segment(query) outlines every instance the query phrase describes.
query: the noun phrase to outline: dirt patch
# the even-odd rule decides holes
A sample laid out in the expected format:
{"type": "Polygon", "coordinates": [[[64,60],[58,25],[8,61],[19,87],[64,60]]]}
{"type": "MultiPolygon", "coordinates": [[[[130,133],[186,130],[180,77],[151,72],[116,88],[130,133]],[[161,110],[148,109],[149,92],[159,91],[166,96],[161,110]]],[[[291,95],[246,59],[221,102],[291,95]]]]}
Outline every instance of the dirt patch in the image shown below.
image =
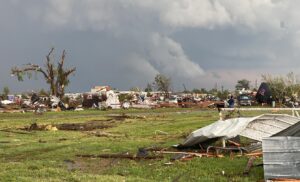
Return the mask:
{"type": "Polygon", "coordinates": [[[64,163],[69,171],[81,171],[95,174],[99,174],[104,171],[109,169],[120,162],[119,161],[118,159],[91,159],[77,158],[74,160],[64,160],[64,163]]]}
{"type": "Polygon", "coordinates": [[[102,129],[114,127],[120,121],[110,120],[92,120],[94,121],[90,121],[83,123],[67,123],[48,125],[39,125],[36,123],[34,123],[29,126],[24,127],[23,130],[27,130],[30,131],[35,130],[39,131],[46,130],[54,130],[52,129],[58,130],[77,131],[90,131],[98,129],[102,129]]]}
{"type": "Polygon", "coordinates": [[[144,116],[129,116],[125,114],[121,114],[116,115],[115,114],[111,115],[106,116],[110,118],[111,119],[103,120],[94,120],[88,121],[84,123],[67,123],[57,124],[39,125],[36,123],[31,124],[30,126],[25,126],[24,128],[20,128],[23,130],[32,131],[52,130],[53,131],[57,130],[76,131],[91,131],[99,129],[104,129],[114,127],[118,124],[126,120],[127,119],[146,119],[146,117],[144,116]]]}
{"type": "Polygon", "coordinates": [[[87,134],[90,135],[98,137],[110,137],[114,138],[125,137],[127,136],[123,134],[118,134],[110,133],[102,131],[88,131],[87,134]]]}
{"type": "Polygon", "coordinates": [[[88,121],[90,122],[82,123],[66,123],[54,125],[58,130],[66,130],[83,131],[89,131],[97,129],[103,129],[113,127],[112,122],[94,121],[88,121]]]}
{"type": "Polygon", "coordinates": [[[124,114],[112,114],[108,115],[108,117],[114,119],[112,120],[123,121],[126,119],[130,119],[131,117],[131,116],[124,114]]]}
{"type": "Polygon", "coordinates": [[[111,119],[119,121],[123,121],[127,119],[146,119],[146,116],[144,115],[129,115],[122,113],[124,114],[110,114],[106,116],[110,118],[111,118],[111,119]]]}
{"type": "Polygon", "coordinates": [[[64,162],[69,170],[78,170],[91,173],[100,173],[110,169],[111,168],[122,163],[127,160],[131,160],[136,162],[140,162],[150,160],[161,160],[165,157],[163,156],[155,153],[150,150],[155,149],[157,148],[151,148],[147,149],[143,148],[139,148],[136,154],[131,154],[127,152],[119,153],[115,153],[97,154],[99,155],[92,154],[88,154],[76,155],[76,158],[73,160],[65,160],[64,162]]]}

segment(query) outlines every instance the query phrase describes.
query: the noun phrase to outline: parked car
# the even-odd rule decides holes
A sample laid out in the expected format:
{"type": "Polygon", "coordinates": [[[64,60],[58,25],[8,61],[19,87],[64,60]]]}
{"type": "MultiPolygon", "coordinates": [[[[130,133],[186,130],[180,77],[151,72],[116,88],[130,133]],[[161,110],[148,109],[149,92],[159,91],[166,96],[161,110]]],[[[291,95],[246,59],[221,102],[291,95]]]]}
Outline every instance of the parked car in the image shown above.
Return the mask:
{"type": "Polygon", "coordinates": [[[238,102],[240,106],[251,106],[251,102],[252,100],[251,96],[247,95],[240,95],[238,98],[238,102]]]}

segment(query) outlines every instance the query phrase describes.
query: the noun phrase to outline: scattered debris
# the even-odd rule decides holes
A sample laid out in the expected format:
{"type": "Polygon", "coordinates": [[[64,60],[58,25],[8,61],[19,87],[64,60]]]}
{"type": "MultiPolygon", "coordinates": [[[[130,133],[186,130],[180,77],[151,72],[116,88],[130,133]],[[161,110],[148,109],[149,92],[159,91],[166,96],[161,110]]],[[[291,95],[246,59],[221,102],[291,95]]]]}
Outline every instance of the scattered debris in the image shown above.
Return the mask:
{"type": "Polygon", "coordinates": [[[240,147],[242,145],[238,143],[231,140],[227,140],[227,141],[229,144],[233,144],[235,146],[240,147]]]}
{"type": "Polygon", "coordinates": [[[188,154],[184,154],[180,153],[181,154],[176,154],[173,156],[172,156],[170,160],[173,161],[177,160],[181,160],[187,157],[191,157],[192,156],[188,154]]]}
{"type": "Polygon", "coordinates": [[[94,158],[112,158],[129,159],[133,160],[148,159],[161,159],[164,157],[162,156],[157,155],[155,156],[149,156],[141,157],[127,153],[125,154],[107,154],[91,155],[86,154],[82,155],[76,155],[76,157],[94,158]]]}
{"type": "Polygon", "coordinates": [[[8,100],[3,100],[2,99],[1,104],[6,105],[13,104],[15,102],[8,100]]]}
{"type": "Polygon", "coordinates": [[[253,165],[253,163],[256,158],[254,157],[250,157],[248,161],[245,169],[244,170],[243,174],[245,175],[249,175],[249,171],[250,173],[251,168],[253,165]]]}
{"type": "Polygon", "coordinates": [[[45,128],[45,130],[50,131],[57,131],[58,130],[57,127],[51,125],[47,125],[45,128]]]}
{"type": "Polygon", "coordinates": [[[75,108],[74,112],[75,111],[84,111],[84,109],[82,108],[75,108]]]}
{"type": "Polygon", "coordinates": [[[263,155],[263,153],[261,152],[254,152],[256,153],[251,153],[245,154],[245,156],[249,156],[258,157],[262,157],[263,155]]]}
{"type": "Polygon", "coordinates": [[[300,182],[300,179],[296,179],[284,178],[273,178],[275,179],[270,179],[265,182],[283,182],[281,181],[286,182],[284,181],[289,182],[300,182]]]}
{"type": "Polygon", "coordinates": [[[90,131],[92,132],[88,132],[88,134],[93,135],[97,137],[111,137],[115,138],[119,137],[123,137],[126,135],[114,134],[109,133],[102,131],[90,131]]]}
{"type": "Polygon", "coordinates": [[[156,130],[155,133],[156,136],[158,134],[163,135],[168,135],[168,133],[160,130],[156,130]]]}
{"type": "Polygon", "coordinates": [[[243,155],[243,151],[242,148],[238,147],[221,147],[213,146],[209,146],[207,149],[207,153],[211,152],[210,151],[210,150],[214,150],[216,153],[216,155],[219,155],[221,151],[224,151],[232,153],[233,152],[240,152],[240,155],[243,155]]]}
{"type": "Polygon", "coordinates": [[[256,142],[258,143],[252,143],[249,145],[242,148],[248,153],[262,152],[262,143],[260,142],[256,142]]]}
{"type": "Polygon", "coordinates": [[[191,152],[186,152],[170,151],[154,151],[155,153],[162,154],[176,154],[191,155],[197,157],[214,157],[217,155],[205,153],[191,152]]]}
{"type": "Polygon", "coordinates": [[[39,130],[39,125],[38,127],[37,123],[32,123],[34,124],[31,124],[29,128],[27,129],[31,131],[32,130],[39,130]]]}
{"type": "Polygon", "coordinates": [[[136,156],[137,157],[145,157],[149,156],[149,152],[144,148],[139,148],[137,153],[136,156]]]}

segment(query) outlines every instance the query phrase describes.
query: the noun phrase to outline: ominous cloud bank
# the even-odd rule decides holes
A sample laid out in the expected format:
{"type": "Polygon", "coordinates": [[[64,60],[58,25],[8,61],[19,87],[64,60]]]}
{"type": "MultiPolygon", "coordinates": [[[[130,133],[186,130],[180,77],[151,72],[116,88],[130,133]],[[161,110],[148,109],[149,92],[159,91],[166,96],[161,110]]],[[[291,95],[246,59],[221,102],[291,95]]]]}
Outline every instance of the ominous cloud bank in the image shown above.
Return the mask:
{"type": "Polygon", "coordinates": [[[0,21],[1,25],[0,36],[3,40],[0,44],[0,52],[2,56],[0,82],[16,89],[33,87],[33,82],[29,82],[29,86],[23,83],[18,86],[14,85],[13,79],[8,77],[9,69],[12,65],[24,63],[28,59],[38,63],[51,45],[59,49],[66,48],[72,65],[77,65],[78,71],[71,85],[71,90],[87,90],[90,86],[98,84],[110,84],[117,88],[126,89],[135,86],[145,86],[146,82],[151,82],[157,73],[162,73],[172,77],[174,88],[180,88],[183,82],[189,87],[211,87],[216,84],[231,88],[239,78],[247,78],[251,80],[260,79],[261,73],[286,73],[294,70],[297,74],[300,41],[299,36],[300,23],[298,19],[300,15],[300,2],[289,0],[161,0],[50,0],[43,1],[35,0],[14,0],[8,1],[2,0],[0,10],[0,21]]]}

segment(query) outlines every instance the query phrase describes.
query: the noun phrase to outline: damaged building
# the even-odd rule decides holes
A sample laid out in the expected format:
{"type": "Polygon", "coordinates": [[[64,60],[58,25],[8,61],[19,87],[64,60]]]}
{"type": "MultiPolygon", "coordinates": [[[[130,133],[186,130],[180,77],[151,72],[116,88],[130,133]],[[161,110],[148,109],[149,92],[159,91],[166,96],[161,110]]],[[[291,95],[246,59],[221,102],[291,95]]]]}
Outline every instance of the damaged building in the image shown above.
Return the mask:
{"type": "MultiPolygon", "coordinates": [[[[225,141],[233,138],[237,136],[242,136],[257,142],[255,147],[249,146],[241,147],[237,147],[240,151],[244,150],[245,152],[252,147],[256,150],[262,151],[265,180],[282,179],[300,179],[300,159],[299,161],[300,153],[300,118],[284,114],[264,114],[259,116],[246,118],[236,118],[218,121],[212,124],[192,132],[178,147],[190,147],[201,146],[201,144],[208,143],[212,146],[207,147],[207,153],[210,147],[214,147],[213,144],[216,140],[220,140],[225,141]]],[[[224,145],[223,149],[227,149],[224,145]]]]}

